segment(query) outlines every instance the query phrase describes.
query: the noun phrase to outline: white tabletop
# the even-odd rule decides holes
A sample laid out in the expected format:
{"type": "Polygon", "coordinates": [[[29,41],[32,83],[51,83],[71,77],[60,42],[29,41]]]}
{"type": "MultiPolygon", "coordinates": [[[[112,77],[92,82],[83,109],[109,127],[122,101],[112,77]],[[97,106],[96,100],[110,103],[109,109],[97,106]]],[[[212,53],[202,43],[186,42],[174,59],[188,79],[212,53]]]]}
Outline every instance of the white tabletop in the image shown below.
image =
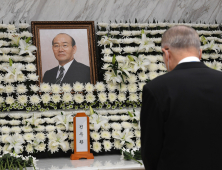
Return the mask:
{"type": "Polygon", "coordinates": [[[125,169],[129,170],[144,169],[144,168],[143,164],[142,166],[138,163],[136,161],[130,160],[132,161],[121,160],[121,156],[119,155],[106,155],[102,156],[96,156],[92,159],[71,160],[68,158],[54,158],[38,159],[37,166],[37,170],[74,170],[72,169],[79,170],[77,169],[86,170],[112,170],[110,169],[117,170],[125,169]]]}

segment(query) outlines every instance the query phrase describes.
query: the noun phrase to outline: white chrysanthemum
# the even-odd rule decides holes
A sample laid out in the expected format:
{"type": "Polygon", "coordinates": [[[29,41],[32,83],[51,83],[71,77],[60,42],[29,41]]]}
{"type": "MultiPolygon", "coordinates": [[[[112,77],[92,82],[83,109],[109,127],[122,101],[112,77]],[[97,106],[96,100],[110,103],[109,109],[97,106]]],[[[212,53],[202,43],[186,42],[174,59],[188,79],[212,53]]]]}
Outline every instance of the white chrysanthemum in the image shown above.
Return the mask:
{"type": "Polygon", "coordinates": [[[158,70],[158,65],[154,63],[150,63],[148,66],[148,70],[150,71],[154,71],[158,70]]]}
{"type": "Polygon", "coordinates": [[[111,136],[110,132],[106,131],[102,131],[101,133],[101,137],[106,139],[110,139],[111,137],[111,136]]]}
{"type": "MultiPolygon", "coordinates": [[[[220,58],[220,55],[219,55],[215,53],[211,54],[209,55],[208,53],[208,56],[210,56],[210,58],[215,59],[220,58]]],[[[203,55],[202,53],[202,57],[203,59],[203,55]]]]}
{"type": "Polygon", "coordinates": [[[34,130],[30,127],[32,126],[23,126],[22,129],[24,132],[32,132],[34,130]]]}
{"type": "Polygon", "coordinates": [[[12,105],[11,104],[15,102],[15,100],[12,96],[8,96],[8,98],[7,96],[5,100],[6,104],[12,105]]]}
{"type": "Polygon", "coordinates": [[[53,103],[57,103],[61,101],[60,95],[58,94],[54,94],[53,96],[52,94],[52,99],[53,103]]]}
{"type": "Polygon", "coordinates": [[[128,84],[128,91],[131,92],[136,92],[137,90],[137,84],[135,83],[132,83],[128,84]]]}
{"type": "Polygon", "coordinates": [[[99,133],[94,131],[95,132],[90,132],[90,135],[92,139],[96,141],[100,140],[100,134],[99,133]]]}
{"type": "Polygon", "coordinates": [[[108,123],[106,123],[101,127],[105,130],[109,130],[110,128],[110,124],[108,123]]]}
{"type": "Polygon", "coordinates": [[[126,143],[126,147],[127,149],[131,149],[135,146],[134,143],[126,143]]]}
{"type": "Polygon", "coordinates": [[[41,83],[40,88],[41,91],[44,92],[50,92],[51,90],[51,88],[49,84],[47,83],[41,83]]]}
{"type": "MultiPolygon", "coordinates": [[[[19,54],[19,48],[11,48],[11,53],[15,54],[19,54]]],[[[11,57],[13,61],[21,61],[22,57],[18,56],[13,56],[11,57]]]]}
{"type": "Polygon", "coordinates": [[[62,99],[65,103],[67,103],[73,100],[72,95],[69,93],[64,93],[62,99]]]}
{"type": "Polygon", "coordinates": [[[120,87],[119,85],[119,91],[122,92],[126,92],[128,89],[127,85],[122,83],[120,87]]]}
{"type": "Polygon", "coordinates": [[[114,102],[117,98],[117,97],[116,93],[108,93],[108,100],[109,98],[110,102],[114,102]]]}
{"type": "Polygon", "coordinates": [[[140,23],[137,25],[141,28],[143,28],[148,27],[148,23],[140,23]]]}
{"type": "Polygon", "coordinates": [[[17,93],[19,94],[26,93],[28,91],[25,85],[23,84],[18,84],[16,88],[17,93]]]}
{"type": "Polygon", "coordinates": [[[114,141],[114,147],[117,149],[122,149],[122,146],[124,145],[122,145],[120,140],[116,139],[114,141]]]}
{"type": "Polygon", "coordinates": [[[6,134],[10,133],[11,130],[10,129],[8,126],[3,126],[1,129],[2,134],[3,133],[7,133],[6,134]]]}
{"type": "Polygon", "coordinates": [[[105,28],[109,26],[109,24],[107,23],[98,23],[97,25],[101,27],[105,27],[105,28]]]}
{"type": "Polygon", "coordinates": [[[73,88],[69,85],[71,84],[63,83],[62,87],[62,91],[65,92],[70,92],[72,89],[73,88]]]}
{"type": "Polygon", "coordinates": [[[8,136],[9,138],[9,134],[3,134],[5,135],[1,135],[1,140],[0,141],[3,143],[9,143],[7,142],[9,141],[5,140],[8,136]]]}
{"type": "Polygon", "coordinates": [[[105,141],[104,139],[103,144],[105,151],[110,151],[111,148],[112,150],[113,145],[110,141],[106,140],[105,141]]]}
{"type": "Polygon", "coordinates": [[[61,92],[61,88],[59,84],[52,84],[51,87],[52,92],[55,93],[60,93],[61,92]]]}
{"type": "Polygon", "coordinates": [[[13,33],[16,32],[16,28],[17,29],[14,24],[8,24],[7,26],[7,30],[9,33],[13,33]]]}
{"type": "Polygon", "coordinates": [[[73,124],[74,123],[70,123],[69,126],[69,131],[73,131],[73,127],[74,129],[73,124]]]}
{"type": "Polygon", "coordinates": [[[48,148],[48,149],[52,154],[56,152],[58,152],[59,148],[59,145],[55,145],[54,141],[49,141],[48,148]]]}
{"type": "Polygon", "coordinates": [[[14,119],[9,121],[10,125],[14,126],[17,125],[21,124],[21,121],[20,120],[16,120],[14,119]]]}
{"type": "Polygon", "coordinates": [[[110,26],[112,28],[118,28],[119,26],[119,24],[117,23],[111,23],[110,26]]]}
{"type": "Polygon", "coordinates": [[[30,98],[30,102],[32,105],[36,105],[40,103],[41,101],[41,100],[38,95],[34,95],[30,97],[28,98],[30,98]]]}
{"type": "Polygon", "coordinates": [[[26,141],[30,141],[34,139],[34,137],[33,133],[25,133],[23,136],[23,137],[26,141]]]}
{"type": "Polygon", "coordinates": [[[143,82],[141,83],[139,83],[139,90],[142,91],[143,90],[143,86],[147,83],[143,82]]]}
{"type": "Polygon", "coordinates": [[[44,133],[40,132],[35,135],[35,136],[38,140],[43,141],[47,138],[46,137],[44,133]]]}
{"type": "Polygon", "coordinates": [[[26,71],[28,71],[32,72],[36,71],[36,66],[34,64],[30,63],[26,65],[26,71]]]}
{"type": "Polygon", "coordinates": [[[109,82],[107,85],[108,90],[111,92],[116,90],[117,89],[117,85],[112,82],[109,82]]]}
{"type": "Polygon", "coordinates": [[[10,48],[1,48],[2,53],[7,54],[10,52],[10,48]]]}
{"type": "Polygon", "coordinates": [[[85,100],[89,103],[93,103],[94,102],[96,98],[95,97],[92,93],[87,93],[85,97],[86,99],[85,100]]]}
{"type": "Polygon", "coordinates": [[[27,144],[27,146],[25,148],[26,152],[31,153],[33,153],[34,150],[32,144],[27,144]]]}
{"type": "Polygon", "coordinates": [[[113,130],[112,133],[112,137],[114,138],[118,136],[120,136],[118,135],[122,132],[121,131],[113,130]]]}
{"type": "Polygon", "coordinates": [[[46,94],[41,95],[42,102],[47,104],[48,103],[51,101],[51,97],[48,93],[44,93],[46,94]]]}
{"type": "Polygon", "coordinates": [[[104,50],[103,48],[101,53],[107,55],[109,55],[113,53],[111,49],[109,48],[104,48],[104,50]]]}
{"type": "Polygon", "coordinates": [[[132,35],[131,31],[123,30],[121,33],[122,36],[128,37],[132,35]]]}
{"type": "Polygon", "coordinates": [[[105,92],[102,92],[98,94],[99,101],[102,103],[106,102],[107,100],[107,96],[105,92]]]}
{"type": "Polygon", "coordinates": [[[93,151],[97,152],[97,154],[100,150],[101,152],[102,146],[101,148],[101,143],[99,142],[93,142],[92,147],[93,151]]]}
{"type": "Polygon", "coordinates": [[[84,86],[83,83],[77,82],[73,85],[73,90],[76,92],[80,92],[84,90],[84,86]]]}
{"type": "Polygon", "coordinates": [[[22,37],[32,37],[32,33],[31,33],[28,31],[24,31],[19,35],[22,37]]]}
{"type": "Polygon", "coordinates": [[[118,95],[118,99],[121,103],[122,102],[126,100],[126,97],[125,93],[119,93],[118,95]]]}
{"type": "Polygon", "coordinates": [[[34,148],[38,151],[41,152],[45,151],[46,147],[46,144],[42,143],[38,145],[34,148]]]}
{"type": "Polygon", "coordinates": [[[93,84],[87,83],[85,86],[85,90],[88,92],[93,92],[94,88],[93,84]]]}
{"type": "Polygon", "coordinates": [[[138,47],[133,47],[127,46],[123,48],[124,53],[130,53],[131,54],[137,51],[138,49],[138,47]]]}
{"type": "Polygon", "coordinates": [[[167,70],[164,63],[160,63],[158,64],[159,70],[166,71],[167,70]]]}
{"type": "Polygon", "coordinates": [[[221,71],[222,65],[220,62],[216,62],[214,59],[214,61],[211,65],[211,68],[216,70],[221,71]]]}
{"type": "Polygon", "coordinates": [[[132,38],[124,38],[126,39],[122,39],[122,43],[125,44],[130,44],[134,42],[134,39],[132,38]]]}
{"type": "Polygon", "coordinates": [[[135,136],[138,138],[142,137],[141,136],[141,131],[139,130],[135,130],[135,136]]]}
{"type": "Polygon", "coordinates": [[[129,98],[130,101],[137,101],[138,99],[138,97],[136,93],[130,93],[129,98]]]}
{"type": "Polygon", "coordinates": [[[12,85],[6,85],[5,88],[5,92],[9,94],[13,93],[15,90],[14,86],[12,85]]]}
{"type": "Polygon", "coordinates": [[[72,140],[74,139],[74,135],[72,131],[70,134],[69,132],[69,139],[72,140]]]}
{"type": "Polygon", "coordinates": [[[21,133],[21,128],[18,126],[14,126],[11,128],[11,132],[17,133],[21,133]]]}
{"type": "Polygon", "coordinates": [[[50,132],[55,131],[56,127],[53,125],[47,125],[46,127],[46,131],[50,132]]]}
{"type": "Polygon", "coordinates": [[[116,115],[112,116],[109,116],[109,119],[113,121],[119,121],[120,120],[120,116],[116,115]]]}
{"type": "Polygon", "coordinates": [[[141,148],[141,140],[137,140],[136,142],[136,146],[137,148],[141,148]]]}
{"type": "Polygon", "coordinates": [[[32,91],[36,92],[39,91],[39,87],[36,85],[31,85],[30,87],[32,91]]]}
{"type": "Polygon", "coordinates": [[[110,33],[109,31],[110,35],[119,35],[120,31],[110,31],[110,33]]]}
{"type": "Polygon", "coordinates": [[[135,83],[137,80],[137,76],[134,74],[130,74],[130,75],[127,79],[129,83],[135,83]]]}
{"type": "Polygon", "coordinates": [[[35,128],[35,132],[36,131],[40,132],[45,131],[45,126],[41,126],[39,125],[35,128]]]}
{"type": "Polygon", "coordinates": [[[122,128],[121,124],[117,123],[112,123],[111,125],[112,129],[117,130],[118,131],[122,129],[122,128]]]}
{"type": "Polygon", "coordinates": [[[30,63],[30,62],[34,62],[36,58],[34,55],[33,56],[29,56],[23,57],[23,61],[30,63]]]}
{"type": "Polygon", "coordinates": [[[121,47],[112,47],[112,50],[116,53],[120,53],[121,55],[122,49],[121,47]]]}
{"type": "Polygon", "coordinates": [[[156,72],[149,72],[148,75],[149,79],[152,80],[157,77],[158,77],[158,73],[156,72]]]}
{"type": "Polygon", "coordinates": [[[141,35],[141,31],[131,31],[131,34],[134,36],[141,35]]]}
{"type": "Polygon", "coordinates": [[[146,74],[144,73],[146,72],[142,72],[138,74],[138,76],[139,80],[144,81],[146,81],[148,79],[148,75],[146,74]]]}
{"type": "Polygon", "coordinates": [[[104,84],[102,83],[104,82],[97,82],[95,86],[96,90],[100,92],[102,92],[106,90],[106,88],[104,84]]]}
{"type": "Polygon", "coordinates": [[[55,132],[52,131],[47,134],[47,138],[50,140],[56,140],[55,134],[56,136],[55,132]]]}
{"type": "Polygon", "coordinates": [[[108,34],[108,31],[99,31],[95,34],[102,36],[108,34]]]}
{"type": "Polygon", "coordinates": [[[126,115],[121,115],[120,118],[122,121],[126,121],[130,119],[130,117],[126,115]]]}
{"type": "Polygon", "coordinates": [[[27,23],[19,23],[18,26],[18,28],[23,28],[21,29],[28,28],[30,25],[27,23]]]}
{"type": "Polygon", "coordinates": [[[28,79],[34,81],[38,81],[39,76],[34,73],[29,74],[27,75],[28,79]]]}
{"type": "Polygon", "coordinates": [[[127,129],[131,129],[132,128],[132,124],[128,122],[122,122],[121,124],[123,128],[127,129]]]}
{"type": "Polygon", "coordinates": [[[5,93],[5,87],[4,86],[0,84],[0,93],[1,95],[4,91],[5,93]]]}
{"type": "Polygon", "coordinates": [[[75,102],[80,104],[81,103],[84,101],[84,96],[81,94],[74,94],[73,100],[74,98],[75,102]]]}

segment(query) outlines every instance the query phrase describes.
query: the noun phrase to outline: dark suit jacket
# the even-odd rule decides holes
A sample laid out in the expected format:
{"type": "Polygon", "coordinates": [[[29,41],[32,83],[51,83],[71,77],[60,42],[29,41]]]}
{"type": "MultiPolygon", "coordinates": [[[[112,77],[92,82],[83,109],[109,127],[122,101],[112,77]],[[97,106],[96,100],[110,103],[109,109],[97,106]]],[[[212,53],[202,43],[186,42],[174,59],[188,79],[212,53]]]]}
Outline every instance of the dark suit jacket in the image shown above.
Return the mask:
{"type": "Polygon", "coordinates": [[[182,63],[176,66],[174,70],[162,76],[158,77],[144,86],[143,91],[141,115],[141,141],[142,159],[147,170],[222,170],[222,73],[218,71],[209,68],[200,62],[190,62],[188,63],[182,63]]]}
{"type": "MultiPolygon", "coordinates": [[[[90,82],[90,69],[89,67],[74,60],[70,66],[68,70],[65,75],[60,84],[65,83],[69,83],[71,85],[77,81],[81,83],[86,83],[90,82]]],[[[54,68],[45,72],[43,79],[43,82],[51,84],[54,84],[56,80],[57,73],[59,68],[59,66],[58,66],[54,68]]]]}

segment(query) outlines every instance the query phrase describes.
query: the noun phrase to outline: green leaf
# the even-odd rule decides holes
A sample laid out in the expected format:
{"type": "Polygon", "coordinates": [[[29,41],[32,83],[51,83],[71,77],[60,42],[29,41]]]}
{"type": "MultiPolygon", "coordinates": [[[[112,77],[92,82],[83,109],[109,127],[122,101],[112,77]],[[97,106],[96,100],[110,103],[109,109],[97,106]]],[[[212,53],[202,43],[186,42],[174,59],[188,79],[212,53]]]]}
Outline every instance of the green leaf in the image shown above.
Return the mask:
{"type": "Polygon", "coordinates": [[[141,34],[144,34],[144,30],[142,28],[141,34]]]}
{"type": "Polygon", "coordinates": [[[30,37],[26,39],[25,42],[28,43],[31,39],[31,37],[30,37]]]}
{"type": "Polygon", "coordinates": [[[133,117],[133,114],[132,113],[128,111],[129,116],[132,117],[133,117]]]}
{"type": "Polygon", "coordinates": [[[206,42],[208,42],[206,38],[202,35],[200,39],[201,39],[201,43],[202,41],[204,45],[208,43],[206,42]]]}
{"type": "Polygon", "coordinates": [[[130,55],[128,55],[128,57],[130,61],[134,61],[134,58],[130,55]]]}
{"type": "Polygon", "coordinates": [[[112,59],[112,64],[114,65],[116,61],[116,58],[115,53],[112,59]]]}
{"type": "Polygon", "coordinates": [[[9,65],[12,66],[13,62],[10,57],[9,59],[9,65]]]}
{"type": "Polygon", "coordinates": [[[61,114],[62,115],[63,115],[62,111],[61,114]]]}

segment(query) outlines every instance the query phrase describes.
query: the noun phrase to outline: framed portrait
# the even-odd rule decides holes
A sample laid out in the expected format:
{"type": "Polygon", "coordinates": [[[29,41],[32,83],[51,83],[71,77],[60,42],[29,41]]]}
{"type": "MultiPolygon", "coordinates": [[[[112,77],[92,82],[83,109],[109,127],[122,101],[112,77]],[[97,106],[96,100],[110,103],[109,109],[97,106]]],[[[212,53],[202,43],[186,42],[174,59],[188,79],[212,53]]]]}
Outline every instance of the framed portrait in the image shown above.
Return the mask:
{"type": "Polygon", "coordinates": [[[95,48],[95,38],[94,21],[32,21],[31,26],[33,37],[33,43],[37,48],[36,57],[37,73],[39,76],[39,83],[45,82],[51,84],[60,84],[67,83],[72,86],[74,82],[79,82],[84,84],[89,82],[95,85],[97,78],[96,51],[95,48]]]}

